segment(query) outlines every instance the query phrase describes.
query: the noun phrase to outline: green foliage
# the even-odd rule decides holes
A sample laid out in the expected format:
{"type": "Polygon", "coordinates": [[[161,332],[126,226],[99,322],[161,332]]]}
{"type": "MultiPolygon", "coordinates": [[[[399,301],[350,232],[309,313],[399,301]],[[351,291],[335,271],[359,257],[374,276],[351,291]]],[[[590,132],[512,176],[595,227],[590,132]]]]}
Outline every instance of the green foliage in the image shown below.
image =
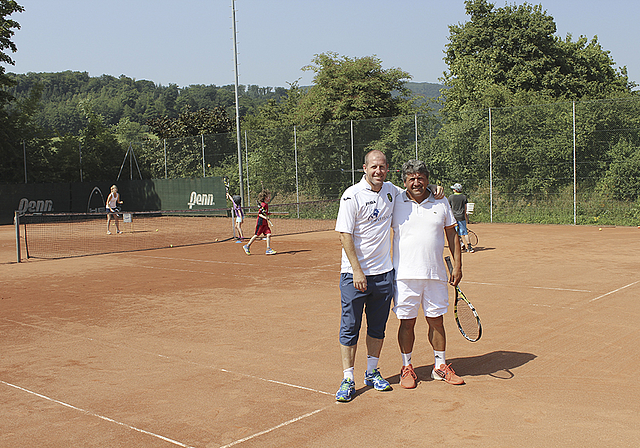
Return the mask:
{"type": "Polygon", "coordinates": [[[357,120],[401,115],[411,112],[408,97],[410,93],[403,83],[412,77],[409,74],[397,68],[383,69],[381,61],[373,56],[358,58],[351,58],[330,52],[317,55],[312,60],[313,64],[303,69],[315,72],[314,84],[300,102],[296,115],[298,124],[321,124],[334,121],[357,120]],[[400,92],[399,96],[392,95],[393,91],[400,92]]]}
{"type": "Polygon", "coordinates": [[[637,134],[634,142],[630,141],[624,138],[620,139],[608,152],[611,162],[606,172],[598,185],[598,191],[602,194],[618,200],[635,200],[640,198],[640,144],[637,134]]]}
{"type": "Polygon", "coordinates": [[[555,35],[556,27],[553,18],[543,11],[541,5],[508,5],[494,10],[494,5],[484,0],[465,0],[466,11],[470,18],[469,22],[450,26],[450,35],[445,58],[450,70],[444,76],[445,85],[452,88],[446,92],[446,110],[457,110],[467,107],[500,107],[523,104],[524,97],[518,97],[519,92],[535,92],[535,101],[540,104],[544,98],[558,100],[567,99],[600,98],[622,93],[629,93],[634,84],[629,82],[625,67],[617,71],[608,51],[603,50],[595,36],[590,42],[583,36],[573,43],[569,34],[564,41],[555,35]]]}
{"type": "MultiPolygon", "coordinates": [[[[196,85],[180,88],[176,85],[162,86],[147,80],[136,80],[123,75],[117,78],[109,75],[91,77],[85,72],[66,71],[57,73],[8,74],[9,79],[16,84],[6,92],[20,99],[27,98],[38,85],[42,89],[41,102],[34,116],[34,123],[50,135],[71,133],[78,134],[84,125],[84,118],[78,107],[81,101],[91,102],[94,111],[103,117],[105,125],[109,127],[117,125],[123,117],[131,122],[145,125],[148,120],[163,117],[175,119],[183,112],[203,109],[208,110],[222,109],[228,116],[235,116],[235,103],[234,86],[196,85]]],[[[240,116],[255,112],[259,106],[270,100],[278,100],[285,95],[284,89],[278,88],[251,86],[239,86],[240,104],[240,116]]]]}
{"type": "MultiPolygon", "coordinates": [[[[591,98],[629,98],[634,96],[625,68],[616,70],[608,51],[603,50],[595,37],[589,42],[583,35],[574,43],[569,35],[564,39],[557,38],[555,21],[538,5],[507,5],[498,9],[486,0],[465,0],[466,10],[471,19],[467,23],[451,25],[445,60],[450,67],[443,79],[448,90],[442,90],[446,100],[442,109],[443,127],[437,139],[443,152],[436,161],[450,167],[450,178],[472,187],[488,185],[489,147],[488,115],[491,108],[491,153],[493,160],[493,185],[505,194],[539,200],[551,197],[573,183],[572,100],[583,100],[576,114],[576,149],[581,165],[577,167],[579,181],[588,182],[600,178],[607,169],[601,162],[607,158],[606,151],[617,141],[615,136],[599,134],[594,124],[613,120],[615,113],[605,118],[609,109],[583,102],[591,98]]],[[[625,130],[631,123],[619,123],[625,130]]],[[[622,116],[633,117],[625,112],[622,116]]]]}
{"type": "Polygon", "coordinates": [[[213,109],[200,109],[196,111],[187,110],[183,112],[175,119],[166,116],[150,120],[147,123],[150,128],[151,132],[159,138],[176,138],[192,136],[230,132],[233,127],[233,122],[222,108],[217,107],[213,109]]]}
{"type": "MultiPolygon", "coordinates": [[[[14,29],[20,29],[20,23],[8,17],[17,12],[23,12],[25,8],[13,0],[0,0],[0,63],[14,65],[14,61],[6,51],[16,52],[17,48],[12,39],[15,33],[14,29]]],[[[13,85],[12,79],[5,74],[5,67],[0,65],[0,109],[13,100],[13,96],[5,89],[13,85]]]]}

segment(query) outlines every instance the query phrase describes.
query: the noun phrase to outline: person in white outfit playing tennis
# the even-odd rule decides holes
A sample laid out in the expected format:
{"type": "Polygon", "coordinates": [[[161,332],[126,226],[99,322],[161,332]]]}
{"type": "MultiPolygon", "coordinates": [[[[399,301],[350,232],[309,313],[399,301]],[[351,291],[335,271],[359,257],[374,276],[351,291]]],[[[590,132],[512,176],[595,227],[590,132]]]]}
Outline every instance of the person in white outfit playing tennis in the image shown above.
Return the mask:
{"type": "Polygon", "coordinates": [[[110,226],[111,220],[113,219],[115,224],[116,230],[119,235],[123,232],[119,229],[117,207],[124,202],[120,198],[120,194],[118,193],[118,189],[116,185],[111,185],[111,191],[106,201],[107,221],[107,234],[111,235],[110,226]]]}

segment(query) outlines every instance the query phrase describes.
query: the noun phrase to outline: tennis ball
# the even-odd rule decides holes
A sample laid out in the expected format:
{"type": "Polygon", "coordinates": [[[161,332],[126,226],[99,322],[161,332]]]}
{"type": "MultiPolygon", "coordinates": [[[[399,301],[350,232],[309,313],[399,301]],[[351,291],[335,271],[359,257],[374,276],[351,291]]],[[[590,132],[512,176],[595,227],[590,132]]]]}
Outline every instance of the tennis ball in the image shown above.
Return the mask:
{"type": "Polygon", "coordinates": [[[602,231],[602,228],[597,229],[600,231],[602,231]]]}
{"type": "Polygon", "coordinates": [[[171,243],[170,247],[172,248],[173,246],[171,243]]]}
{"type": "Polygon", "coordinates": [[[158,232],[159,229],[154,230],[157,232],[158,232]]]}
{"type": "Polygon", "coordinates": [[[216,238],[215,240],[217,243],[218,239],[218,238],[216,238]]]}

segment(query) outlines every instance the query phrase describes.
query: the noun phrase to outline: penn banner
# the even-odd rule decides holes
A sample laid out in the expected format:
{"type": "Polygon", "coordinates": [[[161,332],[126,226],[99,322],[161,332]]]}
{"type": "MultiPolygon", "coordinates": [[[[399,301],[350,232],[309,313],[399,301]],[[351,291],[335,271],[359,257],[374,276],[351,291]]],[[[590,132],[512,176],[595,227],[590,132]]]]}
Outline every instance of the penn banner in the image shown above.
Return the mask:
{"type": "Polygon", "coordinates": [[[123,212],[130,211],[197,210],[213,210],[211,214],[226,215],[227,202],[223,179],[219,177],[206,177],[208,178],[178,179],[129,180],[113,182],[89,182],[46,184],[26,184],[0,185],[0,224],[9,224],[13,222],[14,212],[29,213],[103,213],[111,186],[116,184],[123,203],[121,207],[123,212]]]}

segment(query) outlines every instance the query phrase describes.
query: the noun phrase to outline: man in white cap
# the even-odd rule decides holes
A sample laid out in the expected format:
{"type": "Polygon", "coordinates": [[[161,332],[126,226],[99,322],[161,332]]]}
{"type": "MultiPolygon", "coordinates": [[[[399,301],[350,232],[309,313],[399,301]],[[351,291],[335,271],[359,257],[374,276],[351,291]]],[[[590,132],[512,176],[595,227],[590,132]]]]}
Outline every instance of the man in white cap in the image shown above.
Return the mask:
{"type": "Polygon", "coordinates": [[[460,183],[456,183],[450,187],[454,193],[447,198],[451,206],[455,218],[457,222],[457,231],[460,238],[460,241],[466,243],[466,250],[470,253],[474,252],[474,250],[469,239],[467,227],[468,220],[467,209],[467,197],[462,192],[462,186],[460,183]]]}

